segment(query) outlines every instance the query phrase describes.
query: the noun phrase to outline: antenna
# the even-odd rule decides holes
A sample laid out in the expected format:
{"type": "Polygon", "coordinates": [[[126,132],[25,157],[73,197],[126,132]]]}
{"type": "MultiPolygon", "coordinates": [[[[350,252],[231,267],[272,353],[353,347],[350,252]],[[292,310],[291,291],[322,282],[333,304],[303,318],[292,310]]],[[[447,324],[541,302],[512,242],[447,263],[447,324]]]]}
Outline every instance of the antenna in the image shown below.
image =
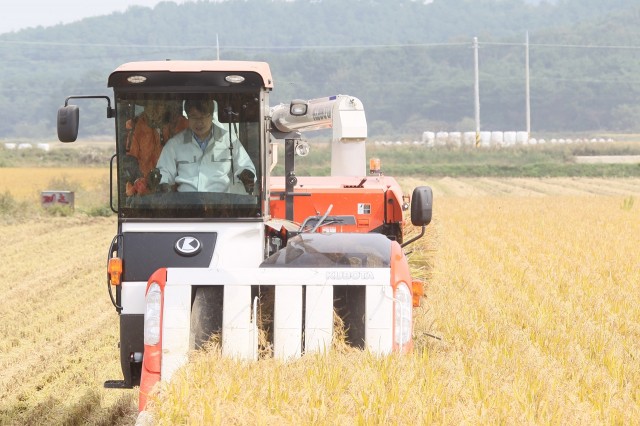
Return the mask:
{"type": "Polygon", "coordinates": [[[216,33],[216,44],[217,60],[220,60],[220,55],[219,44],[218,33],[216,33]]]}

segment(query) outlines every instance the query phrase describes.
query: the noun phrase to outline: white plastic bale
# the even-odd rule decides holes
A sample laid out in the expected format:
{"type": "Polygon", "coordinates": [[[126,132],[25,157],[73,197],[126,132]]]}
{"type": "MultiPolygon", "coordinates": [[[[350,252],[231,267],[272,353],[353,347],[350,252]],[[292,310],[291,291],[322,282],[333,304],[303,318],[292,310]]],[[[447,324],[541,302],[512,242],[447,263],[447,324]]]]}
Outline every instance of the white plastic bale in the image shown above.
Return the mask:
{"type": "Polygon", "coordinates": [[[504,143],[504,133],[501,131],[492,131],[491,134],[491,145],[494,146],[498,147],[503,145],[504,143]]]}
{"type": "Polygon", "coordinates": [[[436,133],[436,137],[435,144],[437,146],[446,146],[448,140],[449,134],[448,132],[441,131],[436,133]]]}
{"type": "Polygon", "coordinates": [[[433,147],[435,142],[435,132],[425,131],[422,135],[422,142],[424,142],[425,143],[427,147],[433,147]]]}
{"type": "Polygon", "coordinates": [[[476,133],[474,132],[464,132],[462,138],[462,145],[465,146],[474,146],[475,144],[476,133]]]}
{"type": "Polygon", "coordinates": [[[519,144],[527,144],[529,141],[528,132],[524,131],[517,131],[516,134],[516,143],[519,144]]]}
{"type": "Polygon", "coordinates": [[[462,136],[461,132],[449,132],[449,136],[448,141],[449,145],[453,147],[460,147],[462,143],[462,136]]]}
{"type": "Polygon", "coordinates": [[[503,135],[503,142],[504,146],[512,146],[516,144],[516,135],[517,135],[515,131],[505,131],[503,135]]]}
{"type": "Polygon", "coordinates": [[[491,132],[489,131],[481,131],[480,134],[481,141],[480,145],[483,147],[490,147],[491,145],[491,132]]]}

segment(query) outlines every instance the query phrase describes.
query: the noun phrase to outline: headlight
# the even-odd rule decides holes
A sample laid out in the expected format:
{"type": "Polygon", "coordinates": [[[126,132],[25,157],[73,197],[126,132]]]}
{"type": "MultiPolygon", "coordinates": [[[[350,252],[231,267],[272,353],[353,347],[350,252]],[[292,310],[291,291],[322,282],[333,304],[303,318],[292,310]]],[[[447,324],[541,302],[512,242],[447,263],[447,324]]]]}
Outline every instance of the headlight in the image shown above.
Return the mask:
{"type": "Polygon", "coordinates": [[[402,346],[407,344],[411,340],[412,322],[412,297],[408,285],[404,282],[400,282],[395,289],[394,300],[394,340],[396,344],[402,346]]]}
{"type": "Polygon", "coordinates": [[[155,282],[150,285],[146,295],[146,306],[144,320],[144,344],[152,346],[158,344],[160,339],[161,308],[162,306],[162,294],[161,289],[158,283],[155,282]]]}

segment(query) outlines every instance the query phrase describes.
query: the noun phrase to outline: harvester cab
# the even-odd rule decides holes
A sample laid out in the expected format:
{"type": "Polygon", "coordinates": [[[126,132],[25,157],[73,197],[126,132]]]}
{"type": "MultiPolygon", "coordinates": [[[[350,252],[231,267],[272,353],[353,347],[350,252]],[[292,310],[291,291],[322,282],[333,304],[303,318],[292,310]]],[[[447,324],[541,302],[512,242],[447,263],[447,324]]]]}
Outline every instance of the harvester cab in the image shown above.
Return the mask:
{"type": "MultiPolygon", "coordinates": [[[[155,382],[168,379],[187,360],[187,353],[215,337],[224,356],[255,360],[267,353],[283,360],[331,347],[334,334],[334,313],[344,322],[349,345],[380,353],[412,350],[412,307],[419,304],[423,283],[412,279],[403,247],[404,211],[410,207],[396,180],[380,173],[367,173],[365,146],[367,131],[363,105],[356,97],[341,95],[269,107],[269,96],[274,83],[267,63],[258,62],[212,61],[155,61],[122,64],[109,76],[108,85],[113,88],[114,107],[109,96],[69,96],[58,112],[58,137],[63,143],[77,140],[80,110],[69,102],[76,98],[105,98],[108,118],[115,118],[116,150],[111,162],[111,208],[117,213],[118,227],[108,251],[108,290],[120,319],[120,358],[124,379],[105,382],[105,387],[140,387],[140,409],[155,382]],[[309,146],[301,136],[302,132],[333,128],[331,147],[331,176],[318,177],[296,176],[294,156],[307,154],[309,146]],[[285,176],[270,176],[277,159],[278,140],[284,140],[285,176]],[[267,321],[259,312],[271,312],[267,321]]],[[[431,221],[432,191],[427,186],[414,189],[411,204],[411,223],[423,228],[431,221]]]]}

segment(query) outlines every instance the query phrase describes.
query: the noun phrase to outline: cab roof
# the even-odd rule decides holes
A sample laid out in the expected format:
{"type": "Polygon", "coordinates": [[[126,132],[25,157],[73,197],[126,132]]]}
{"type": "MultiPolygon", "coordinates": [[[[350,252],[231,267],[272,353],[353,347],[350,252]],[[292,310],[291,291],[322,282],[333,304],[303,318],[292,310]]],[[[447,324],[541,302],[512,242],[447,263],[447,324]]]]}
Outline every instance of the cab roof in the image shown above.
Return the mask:
{"type": "Polygon", "coordinates": [[[259,74],[262,79],[264,87],[271,89],[273,88],[273,81],[269,65],[265,62],[243,61],[222,61],[218,60],[204,61],[176,60],[168,60],[164,61],[147,61],[131,62],[121,65],[113,71],[109,78],[110,83],[116,74],[122,73],[141,72],[139,73],[152,72],[191,73],[206,72],[226,72],[230,73],[253,72],[259,74]]]}

